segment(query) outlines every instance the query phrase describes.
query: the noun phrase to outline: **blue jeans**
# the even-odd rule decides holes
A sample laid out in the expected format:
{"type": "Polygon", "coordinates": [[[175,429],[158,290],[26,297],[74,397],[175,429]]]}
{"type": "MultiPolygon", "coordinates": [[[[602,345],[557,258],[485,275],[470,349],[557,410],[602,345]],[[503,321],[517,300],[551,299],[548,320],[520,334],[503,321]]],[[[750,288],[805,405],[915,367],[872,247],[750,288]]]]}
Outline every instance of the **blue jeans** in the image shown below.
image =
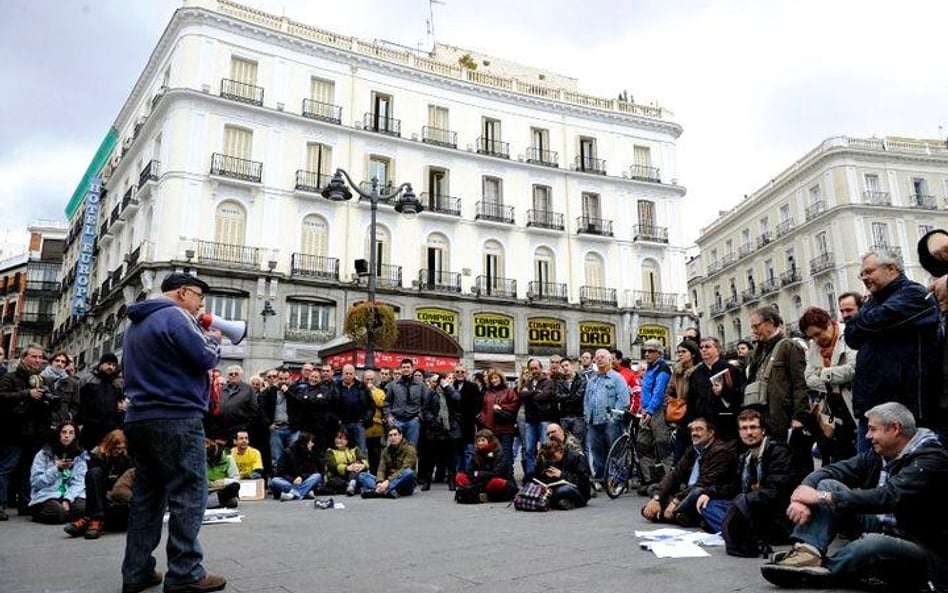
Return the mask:
{"type": "Polygon", "coordinates": [[[457,471],[460,472],[467,472],[468,468],[470,467],[471,461],[474,457],[475,447],[473,443],[463,443],[458,454],[458,458],[456,463],[457,471]]]}
{"type": "Polygon", "coordinates": [[[535,473],[538,450],[538,445],[545,439],[545,433],[548,422],[524,422],[524,433],[525,452],[524,455],[524,472],[525,476],[531,476],[535,473]]]}
{"type": "Polygon", "coordinates": [[[514,434],[510,433],[505,434],[500,434],[496,435],[503,451],[506,460],[508,460],[509,474],[505,477],[509,480],[513,479],[514,440],[514,434]]]}
{"type": "Polygon", "coordinates": [[[278,428],[271,429],[270,434],[271,463],[275,473],[275,471],[279,460],[282,455],[284,450],[292,445],[299,438],[299,431],[294,431],[287,427],[278,428]]]}
{"type": "Polygon", "coordinates": [[[402,432],[405,439],[408,440],[417,450],[420,432],[420,421],[417,417],[409,420],[396,420],[396,424],[402,432]]]}
{"type": "Polygon", "coordinates": [[[203,551],[198,539],[205,509],[207,485],[203,422],[200,418],[191,419],[139,421],[125,424],[124,430],[136,472],[130,508],[124,561],[122,566],[123,582],[131,584],[147,583],[152,577],[156,563],[153,553],[161,538],[165,508],[170,511],[167,546],[168,569],[165,578],[166,587],[198,581],[206,575],[203,565],[203,551]]]}
{"type": "Polygon", "coordinates": [[[348,433],[351,439],[358,447],[360,452],[363,456],[367,456],[367,449],[365,433],[365,429],[360,421],[353,423],[347,423],[342,426],[348,433]]]}
{"type": "Polygon", "coordinates": [[[857,420],[856,448],[858,454],[871,451],[872,447],[871,443],[867,440],[866,435],[868,431],[868,420],[863,416],[857,420]]]}
{"type": "Polygon", "coordinates": [[[601,424],[587,426],[587,448],[590,453],[592,463],[594,480],[600,482],[604,482],[605,461],[612,443],[621,435],[623,428],[620,421],[612,420],[608,420],[601,424]]]}
{"type": "MultiPolygon", "coordinates": [[[[410,469],[406,469],[397,476],[390,479],[387,494],[393,491],[397,491],[399,495],[406,496],[413,494],[416,483],[416,476],[414,470],[410,469]]],[[[378,483],[376,478],[367,472],[362,472],[356,478],[361,485],[364,491],[374,490],[378,483]]]]}
{"type": "Polygon", "coordinates": [[[276,495],[288,492],[292,493],[298,498],[303,498],[317,486],[322,483],[322,476],[318,472],[310,475],[303,480],[299,485],[295,485],[290,481],[282,477],[278,476],[271,478],[269,485],[271,492],[276,495]]]}
{"type": "Polygon", "coordinates": [[[566,499],[572,501],[575,507],[583,507],[587,504],[586,500],[580,491],[575,486],[567,485],[561,485],[551,488],[549,501],[551,508],[557,508],[557,504],[559,500],[566,499]]]}
{"type": "Polygon", "coordinates": [[[716,533],[720,532],[723,524],[723,520],[733,504],[732,500],[722,499],[711,499],[705,507],[699,513],[708,526],[708,531],[712,533],[716,533]]]}
{"type": "Polygon", "coordinates": [[[10,444],[0,445],[0,511],[6,508],[8,496],[8,488],[10,480],[10,476],[16,467],[22,452],[21,446],[10,444]]]}

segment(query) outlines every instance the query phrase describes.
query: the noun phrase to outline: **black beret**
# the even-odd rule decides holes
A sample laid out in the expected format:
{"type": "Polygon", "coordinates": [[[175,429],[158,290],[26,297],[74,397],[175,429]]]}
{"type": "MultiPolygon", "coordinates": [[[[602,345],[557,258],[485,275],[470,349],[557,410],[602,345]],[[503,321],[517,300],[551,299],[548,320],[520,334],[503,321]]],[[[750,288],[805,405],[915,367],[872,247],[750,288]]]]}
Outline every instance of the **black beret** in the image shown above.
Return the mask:
{"type": "Polygon", "coordinates": [[[928,247],[928,241],[930,237],[937,234],[948,235],[945,230],[932,230],[920,239],[917,246],[919,261],[923,268],[935,278],[948,274],[948,261],[941,260],[932,255],[928,247]]]}
{"type": "Polygon", "coordinates": [[[201,288],[203,292],[207,292],[211,289],[207,283],[188,273],[171,273],[163,279],[161,286],[161,292],[167,292],[183,287],[190,286],[201,288]]]}

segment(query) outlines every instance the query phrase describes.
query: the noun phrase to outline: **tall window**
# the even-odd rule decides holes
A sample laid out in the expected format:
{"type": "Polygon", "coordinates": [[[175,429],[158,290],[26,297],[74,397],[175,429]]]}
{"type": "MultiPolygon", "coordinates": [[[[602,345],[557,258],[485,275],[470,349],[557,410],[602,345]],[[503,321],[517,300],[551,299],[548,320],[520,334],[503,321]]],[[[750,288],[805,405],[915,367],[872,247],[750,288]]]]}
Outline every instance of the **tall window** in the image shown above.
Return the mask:
{"type": "Polygon", "coordinates": [[[248,85],[256,85],[257,79],[257,63],[252,61],[235,57],[231,57],[231,67],[230,78],[237,82],[248,85]]]}
{"type": "Polygon", "coordinates": [[[501,140],[501,124],[500,120],[484,117],[482,121],[482,136],[485,144],[482,148],[488,151],[494,151],[497,147],[495,143],[499,143],[501,140]]]}
{"type": "Polygon", "coordinates": [[[768,259],[764,261],[764,265],[766,280],[772,282],[775,280],[776,274],[773,264],[773,259],[768,259]]]}
{"type": "Polygon", "coordinates": [[[817,205],[821,202],[821,193],[819,185],[814,185],[809,190],[809,202],[810,206],[817,205]]]}
{"type": "MultiPolygon", "coordinates": [[[[551,187],[539,185],[533,185],[533,208],[536,212],[535,215],[541,216],[545,214],[548,216],[552,210],[551,187]]],[[[552,222],[551,220],[544,222],[552,222]]]]}
{"type": "Polygon", "coordinates": [[[756,293],[756,285],[754,275],[754,268],[748,268],[746,272],[748,290],[752,293],[756,293]]]}
{"type": "Polygon", "coordinates": [[[310,92],[310,99],[317,102],[329,105],[335,104],[335,85],[333,81],[314,77],[311,79],[310,92]]]}
{"type": "Polygon", "coordinates": [[[430,127],[445,131],[449,130],[449,111],[447,107],[445,107],[434,105],[428,105],[428,124],[430,127]]]}
{"type": "Polygon", "coordinates": [[[287,304],[288,313],[287,318],[287,328],[291,330],[314,331],[331,331],[333,327],[333,320],[335,309],[335,304],[302,300],[288,299],[287,304]]]}
{"type": "Polygon", "coordinates": [[[538,128],[531,128],[531,145],[538,153],[536,158],[545,158],[546,152],[550,150],[549,130],[538,128]]]}
{"type": "Polygon", "coordinates": [[[636,167],[646,169],[652,166],[651,154],[650,147],[646,146],[635,145],[633,148],[634,163],[636,167]]]}
{"type": "MultiPolygon", "coordinates": [[[[382,266],[390,264],[390,256],[391,236],[389,230],[385,227],[381,225],[377,225],[375,250],[376,262],[376,273],[382,276],[382,266]]],[[[369,256],[371,247],[370,240],[370,229],[366,229],[366,260],[369,256]]]]}
{"type": "Polygon", "coordinates": [[[741,318],[735,318],[732,323],[735,337],[735,339],[739,339],[743,336],[742,323],[741,318]]]}
{"type": "Polygon", "coordinates": [[[429,167],[428,172],[428,195],[429,201],[428,208],[435,211],[445,209],[448,205],[444,199],[450,195],[448,182],[449,178],[448,170],[436,167],[429,167]]]}
{"type": "Polygon", "coordinates": [[[391,96],[387,94],[376,92],[372,92],[372,107],[375,119],[375,130],[390,130],[392,127],[391,119],[393,118],[393,100],[391,96]]]}
{"type": "Polygon", "coordinates": [[[498,178],[485,176],[483,179],[483,200],[486,204],[499,205],[503,205],[502,180],[498,178]]]}
{"type": "Polygon", "coordinates": [[[726,339],[725,330],[723,323],[719,323],[717,327],[718,338],[722,344],[722,345],[726,343],[726,339]]]}
{"type": "Polygon", "coordinates": [[[591,287],[605,287],[604,270],[604,263],[602,257],[595,253],[590,252],[585,255],[584,261],[585,285],[591,287]]]}
{"type": "Polygon", "coordinates": [[[654,301],[654,295],[662,291],[660,271],[658,262],[651,258],[643,260],[641,265],[642,283],[643,289],[651,295],[654,301]]]}
{"type": "Polygon", "coordinates": [[[599,194],[590,192],[583,192],[582,197],[582,207],[583,217],[587,219],[601,219],[601,203],[599,194]]]}
{"type": "Polygon", "coordinates": [[[494,240],[490,240],[484,243],[484,274],[487,278],[488,285],[493,289],[503,288],[500,285],[501,279],[505,277],[504,266],[504,254],[502,245],[498,242],[494,240]]]}
{"type": "Polygon", "coordinates": [[[439,233],[433,233],[429,235],[426,243],[424,267],[431,273],[439,274],[448,268],[448,242],[445,236],[439,233]]]}
{"type": "Polygon", "coordinates": [[[790,208],[789,204],[784,204],[780,206],[779,213],[780,218],[781,222],[785,222],[790,220],[791,218],[790,212],[790,208]]]}
{"type": "Polygon", "coordinates": [[[320,178],[320,188],[323,182],[327,184],[332,174],[332,148],[328,146],[318,143],[308,143],[306,154],[306,170],[314,173],[318,173],[320,178]]]}
{"type": "Polygon", "coordinates": [[[770,229],[769,228],[769,217],[765,216],[759,220],[759,226],[761,235],[765,236],[769,234],[770,229]]]}
{"type": "Polygon", "coordinates": [[[734,278],[730,278],[729,283],[731,298],[735,303],[738,299],[738,292],[736,282],[734,278]]]}
{"type": "Polygon", "coordinates": [[[874,247],[881,248],[886,248],[890,247],[888,224],[880,222],[872,222],[871,227],[872,243],[874,247]]]}
{"type": "Polygon", "coordinates": [[[638,223],[642,231],[647,233],[654,228],[656,222],[655,213],[655,205],[653,201],[645,200],[637,200],[637,207],[638,223]]]}
{"type": "Polygon", "coordinates": [[[534,280],[543,283],[550,283],[555,282],[555,276],[554,259],[552,251],[546,247],[540,247],[536,249],[534,257],[534,280]]]}
{"type": "Polygon", "coordinates": [[[865,174],[864,178],[865,182],[866,191],[869,192],[870,196],[871,197],[881,192],[880,177],[876,174],[865,174]]]}
{"type": "Polygon", "coordinates": [[[816,252],[819,257],[828,253],[828,246],[827,235],[825,231],[822,231],[817,233],[814,237],[814,247],[816,252]]]}
{"type": "Polygon", "coordinates": [[[587,168],[592,165],[597,157],[596,139],[588,137],[581,137],[579,141],[581,161],[583,165],[587,168]]]}
{"type": "Polygon", "coordinates": [[[750,230],[746,228],[741,231],[741,246],[749,249],[750,243],[750,230]]]}
{"type": "Polygon", "coordinates": [[[223,201],[218,205],[215,215],[215,242],[233,245],[243,245],[245,240],[245,233],[246,215],[242,206],[236,202],[230,201],[223,201]]]}
{"type": "Polygon", "coordinates": [[[368,180],[377,179],[379,184],[380,188],[385,188],[391,184],[392,175],[391,174],[391,160],[385,157],[374,155],[370,155],[368,162],[368,180]]]}
{"type": "Polygon", "coordinates": [[[733,243],[733,239],[727,239],[725,242],[725,254],[731,256],[735,255],[734,254],[733,243]]]}
{"type": "Polygon", "coordinates": [[[792,301],[793,302],[794,318],[795,320],[799,320],[803,313],[803,303],[802,299],[800,295],[794,295],[792,301]]]}
{"type": "Polygon", "coordinates": [[[837,298],[835,288],[832,282],[827,282],[823,288],[826,310],[831,312],[835,315],[838,310],[837,298]]]}
{"type": "Polygon", "coordinates": [[[246,129],[228,125],[225,125],[224,129],[223,148],[223,153],[229,156],[249,160],[252,155],[252,132],[246,129]]]}
{"type": "Polygon", "coordinates": [[[240,295],[213,293],[206,295],[205,308],[206,311],[216,316],[227,319],[246,319],[245,313],[247,297],[240,295]]]}
{"type": "Polygon", "coordinates": [[[301,245],[301,253],[311,255],[325,257],[327,254],[328,238],[328,225],[325,219],[318,215],[312,214],[305,217],[302,222],[301,245]]]}

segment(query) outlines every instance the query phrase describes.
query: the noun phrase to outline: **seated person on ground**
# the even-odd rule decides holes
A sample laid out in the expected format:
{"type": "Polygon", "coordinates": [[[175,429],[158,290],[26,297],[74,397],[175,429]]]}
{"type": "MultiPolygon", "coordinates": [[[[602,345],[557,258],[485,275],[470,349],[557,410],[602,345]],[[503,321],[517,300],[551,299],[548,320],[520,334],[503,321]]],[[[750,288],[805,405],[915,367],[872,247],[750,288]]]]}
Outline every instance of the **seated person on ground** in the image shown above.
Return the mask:
{"type": "Polygon", "coordinates": [[[323,478],[320,472],[325,465],[323,454],[316,446],[315,436],[310,433],[301,432],[298,438],[290,447],[286,448],[280,458],[275,471],[275,476],[269,481],[269,486],[274,498],[278,498],[282,501],[287,501],[314,495],[314,491],[322,482],[323,478]]]}
{"type": "Polygon", "coordinates": [[[563,444],[565,450],[571,451],[586,458],[583,446],[577,438],[572,434],[567,434],[561,425],[556,423],[548,423],[546,429],[546,436],[548,440],[556,440],[563,444]]]}
{"type": "Polygon", "coordinates": [[[704,493],[713,498],[730,498],[737,492],[736,477],[737,461],[732,448],[729,444],[716,438],[716,431],[713,423],[699,416],[688,425],[692,443],[674,467],[651,492],[651,500],[642,508],[642,514],[647,520],[655,522],[673,522],[685,526],[698,526],[700,519],[696,507],[697,499],[704,493]]]}
{"type": "Polygon", "coordinates": [[[115,429],[107,434],[89,456],[85,478],[86,503],[84,516],[68,524],[63,530],[72,537],[83,536],[87,539],[97,539],[106,528],[112,531],[123,531],[127,528],[129,510],[128,499],[116,494],[114,490],[117,482],[128,472],[134,473],[131,460],[127,451],[127,442],[122,429],[115,429]]]}
{"type": "Polygon", "coordinates": [[[262,456],[259,450],[250,446],[249,432],[244,430],[236,432],[235,445],[231,450],[230,454],[237,466],[240,479],[262,479],[264,473],[262,456]]]}
{"type": "Polygon", "coordinates": [[[703,519],[702,527],[712,533],[721,532],[726,544],[727,554],[746,557],[757,557],[769,549],[769,545],[787,542],[792,525],[784,514],[795,484],[791,453],[785,444],[767,434],[761,413],[753,409],[744,409],[737,418],[740,439],[747,450],[740,456],[736,475],[739,481],[739,492],[734,499],[713,497],[705,493],[698,497],[696,507],[703,519]]]}
{"type": "Polygon", "coordinates": [[[404,438],[401,428],[395,425],[387,430],[388,445],[383,449],[377,476],[368,476],[363,484],[362,498],[384,497],[397,498],[403,495],[411,495],[416,485],[416,477],[414,468],[417,462],[417,456],[414,446],[404,438]]]}
{"type": "Polygon", "coordinates": [[[566,448],[559,440],[551,439],[542,444],[538,457],[534,479],[547,485],[550,489],[549,505],[552,509],[568,510],[586,506],[591,495],[591,485],[589,463],[584,456],[566,448]]]}
{"type": "Polygon", "coordinates": [[[930,429],[916,427],[915,419],[907,407],[896,401],[875,406],[865,413],[868,424],[867,438],[873,450],[813,471],[792,494],[787,514],[795,526],[791,539],[796,542],[790,552],[778,555],[761,569],[763,578],[781,587],[846,587],[882,584],[894,591],[943,591],[948,585],[948,473],[948,453],[930,429]],[[830,556],[826,551],[839,532],[850,539],[830,556]]]}
{"type": "Polygon", "coordinates": [[[475,435],[473,456],[467,472],[457,472],[455,482],[458,489],[455,498],[457,502],[467,503],[474,502],[504,502],[512,500],[517,492],[516,484],[506,477],[511,473],[510,464],[497,437],[489,429],[480,429],[475,435]]]}
{"type": "Polygon", "coordinates": [[[78,443],[78,429],[74,421],[68,420],[59,425],[51,443],[43,447],[35,456],[31,466],[30,477],[31,492],[29,506],[33,521],[50,524],[61,524],[83,517],[85,504],[85,475],[87,467],[87,456],[78,443]]]}
{"type": "Polygon", "coordinates": [[[347,430],[343,428],[336,433],[334,441],[334,448],[327,450],[326,459],[326,488],[335,495],[345,492],[347,496],[352,496],[369,481],[371,475],[368,469],[368,463],[363,454],[357,446],[349,447],[350,436],[347,430]]]}
{"type": "Polygon", "coordinates": [[[208,497],[207,508],[216,508],[220,507],[235,508],[239,505],[239,475],[236,463],[226,447],[226,443],[221,439],[213,440],[205,439],[207,464],[208,497]]]}

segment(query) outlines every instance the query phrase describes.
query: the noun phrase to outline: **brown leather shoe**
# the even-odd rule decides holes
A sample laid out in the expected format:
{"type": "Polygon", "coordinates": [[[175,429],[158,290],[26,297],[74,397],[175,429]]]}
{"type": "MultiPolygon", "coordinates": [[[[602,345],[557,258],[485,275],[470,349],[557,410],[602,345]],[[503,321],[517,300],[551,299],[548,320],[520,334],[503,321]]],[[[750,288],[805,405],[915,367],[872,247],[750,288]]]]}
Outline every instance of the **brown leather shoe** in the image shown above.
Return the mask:
{"type": "Polygon", "coordinates": [[[140,593],[145,590],[160,585],[162,582],[162,574],[158,571],[154,571],[148,581],[141,583],[123,583],[122,593],[140,593]]]}
{"type": "Polygon", "coordinates": [[[194,582],[177,585],[171,585],[165,584],[164,589],[164,593],[203,593],[223,590],[226,586],[226,580],[223,576],[208,573],[201,579],[194,582]]]}

